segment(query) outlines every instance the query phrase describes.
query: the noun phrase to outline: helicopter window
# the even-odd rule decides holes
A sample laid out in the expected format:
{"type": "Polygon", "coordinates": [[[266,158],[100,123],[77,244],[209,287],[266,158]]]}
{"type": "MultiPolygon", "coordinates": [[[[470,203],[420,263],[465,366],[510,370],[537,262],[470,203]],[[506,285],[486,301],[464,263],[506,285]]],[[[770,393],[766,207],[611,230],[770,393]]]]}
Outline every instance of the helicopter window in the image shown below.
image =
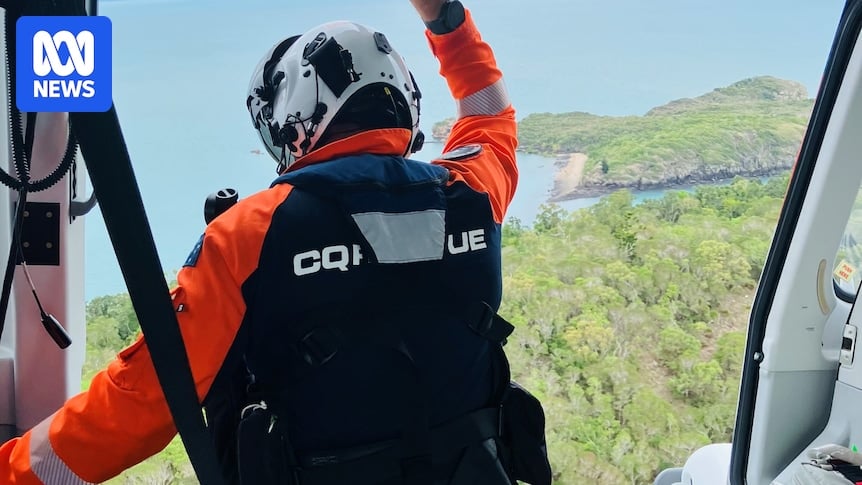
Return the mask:
{"type": "Polygon", "coordinates": [[[835,261],[835,266],[833,270],[833,280],[836,293],[839,298],[852,303],[862,281],[862,187],[857,194],[851,214],[843,235],[835,261]]]}

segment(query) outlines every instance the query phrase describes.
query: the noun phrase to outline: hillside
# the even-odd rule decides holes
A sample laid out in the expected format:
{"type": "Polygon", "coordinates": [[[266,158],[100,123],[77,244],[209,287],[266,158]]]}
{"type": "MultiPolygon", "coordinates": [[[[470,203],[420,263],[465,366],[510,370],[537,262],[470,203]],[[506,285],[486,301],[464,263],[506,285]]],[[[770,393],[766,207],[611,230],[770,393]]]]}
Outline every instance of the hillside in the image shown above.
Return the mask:
{"type": "MultiPolygon", "coordinates": [[[[643,189],[711,182],[736,176],[754,176],[774,174],[790,167],[799,148],[813,105],[803,85],[769,76],[744,80],[695,98],[680,99],[652,109],[643,116],[609,117],[580,112],[557,114],[531,114],[519,123],[521,150],[557,157],[560,168],[553,197],[557,200],[605,194],[619,188],[643,189]]],[[[450,120],[435,124],[434,138],[445,138],[450,120]]]]}

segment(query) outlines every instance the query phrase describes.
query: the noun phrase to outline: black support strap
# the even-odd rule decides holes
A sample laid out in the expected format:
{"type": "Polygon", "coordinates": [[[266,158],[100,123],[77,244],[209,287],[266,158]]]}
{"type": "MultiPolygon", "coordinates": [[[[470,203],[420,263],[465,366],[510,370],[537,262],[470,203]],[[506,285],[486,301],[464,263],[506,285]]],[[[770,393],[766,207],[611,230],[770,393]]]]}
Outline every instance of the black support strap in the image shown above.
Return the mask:
{"type": "MultiPolygon", "coordinates": [[[[403,469],[401,460],[404,455],[403,440],[392,440],[343,450],[329,450],[324,453],[306,453],[299,456],[300,469],[298,476],[302,485],[329,485],[337,483],[367,484],[382,483],[402,477],[403,469]]],[[[464,449],[499,436],[499,426],[500,412],[498,408],[487,408],[475,411],[436,428],[430,430],[429,452],[435,461],[435,465],[449,462],[454,466],[464,449]]],[[[427,478],[433,478],[430,474],[427,478]]]]}
{"type": "Polygon", "coordinates": [[[106,113],[70,113],[73,132],[79,142],[95,191],[98,195],[99,205],[134,307],[144,334],[157,375],[175,423],[200,483],[207,485],[222,485],[223,480],[216,458],[214,447],[206,428],[186,352],[139,190],[114,106],[106,113]]]}
{"type": "MultiPolygon", "coordinates": [[[[353,319],[340,310],[333,310],[331,315],[317,315],[308,321],[298,322],[288,329],[289,337],[287,345],[295,350],[302,361],[308,368],[299,369],[300,374],[329,362],[342,348],[375,342],[398,341],[402,335],[400,325],[408,325],[419,315],[426,311],[435,311],[443,317],[449,316],[460,319],[468,327],[476,333],[489,341],[505,346],[507,337],[514,331],[514,326],[500,316],[485,302],[478,301],[463,307],[455,306],[451,309],[441,312],[440,308],[409,308],[391,309],[374,314],[366,312],[365,325],[360,326],[352,325],[353,319]]],[[[353,309],[351,316],[356,317],[357,311],[353,309]]]]}
{"type": "MultiPolygon", "coordinates": [[[[86,163],[112,243],[142,330],[147,341],[152,361],[172,416],[200,482],[206,485],[222,485],[224,481],[217,462],[214,448],[205,425],[190,367],[160,262],[114,106],[109,111],[100,113],[69,113],[72,133],[77,140],[86,163]]],[[[0,7],[7,9],[6,15],[19,15],[26,5],[28,15],[89,15],[85,7],[89,3],[94,15],[96,2],[92,0],[46,0],[42,1],[0,0],[0,7]]]]}
{"type": "Polygon", "coordinates": [[[490,341],[504,345],[508,337],[514,330],[514,326],[496,313],[486,302],[476,302],[468,307],[466,315],[468,326],[475,332],[490,341]]]}

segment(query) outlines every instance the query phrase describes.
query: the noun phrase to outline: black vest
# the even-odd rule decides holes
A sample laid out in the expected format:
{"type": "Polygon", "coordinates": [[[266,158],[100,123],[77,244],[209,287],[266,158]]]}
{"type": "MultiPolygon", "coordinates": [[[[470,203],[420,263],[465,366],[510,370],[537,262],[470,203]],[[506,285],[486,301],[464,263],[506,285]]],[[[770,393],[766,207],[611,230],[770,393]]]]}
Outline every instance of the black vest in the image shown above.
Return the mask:
{"type": "Polygon", "coordinates": [[[499,402],[503,385],[508,382],[508,368],[500,365],[501,347],[470,326],[480,301],[496,312],[501,298],[500,225],[495,222],[488,196],[460,182],[449,185],[449,172],[446,168],[396,157],[366,155],[338,159],[296,170],[277,179],[274,184],[289,183],[295,188],[275,211],[260,256],[258,268],[242,286],[247,310],[239,335],[204,404],[228,474],[233,477],[239,409],[264,398],[279,418],[280,429],[297,455],[323,450],[344,449],[402,438],[407,427],[421,417],[430,429],[499,402]]]}

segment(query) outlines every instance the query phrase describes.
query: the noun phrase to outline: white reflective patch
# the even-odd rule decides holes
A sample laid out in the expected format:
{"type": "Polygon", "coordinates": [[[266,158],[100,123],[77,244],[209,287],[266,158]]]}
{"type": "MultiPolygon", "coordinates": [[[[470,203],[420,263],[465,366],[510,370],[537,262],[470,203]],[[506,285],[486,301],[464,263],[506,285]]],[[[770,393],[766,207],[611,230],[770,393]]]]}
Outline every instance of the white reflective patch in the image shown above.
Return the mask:
{"type": "Polygon", "coordinates": [[[354,214],[353,218],[365,238],[373,250],[379,262],[392,264],[439,260],[443,258],[445,243],[445,210],[431,210],[417,212],[401,213],[387,213],[377,212],[354,214]]]}
{"type": "Polygon", "coordinates": [[[57,485],[94,485],[89,482],[85,482],[72,471],[55,453],[50,443],[49,436],[49,430],[54,414],[41,422],[30,431],[30,466],[32,471],[44,484],[57,485]]]}
{"type": "Polygon", "coordinates": [[[462,99],[457,101],[458,113],[458,118],[473,116],[486,115],[490,116],[499,114],[511,104],[503,79],[502,78],[493,84],[477,92],[462,99]]]}

